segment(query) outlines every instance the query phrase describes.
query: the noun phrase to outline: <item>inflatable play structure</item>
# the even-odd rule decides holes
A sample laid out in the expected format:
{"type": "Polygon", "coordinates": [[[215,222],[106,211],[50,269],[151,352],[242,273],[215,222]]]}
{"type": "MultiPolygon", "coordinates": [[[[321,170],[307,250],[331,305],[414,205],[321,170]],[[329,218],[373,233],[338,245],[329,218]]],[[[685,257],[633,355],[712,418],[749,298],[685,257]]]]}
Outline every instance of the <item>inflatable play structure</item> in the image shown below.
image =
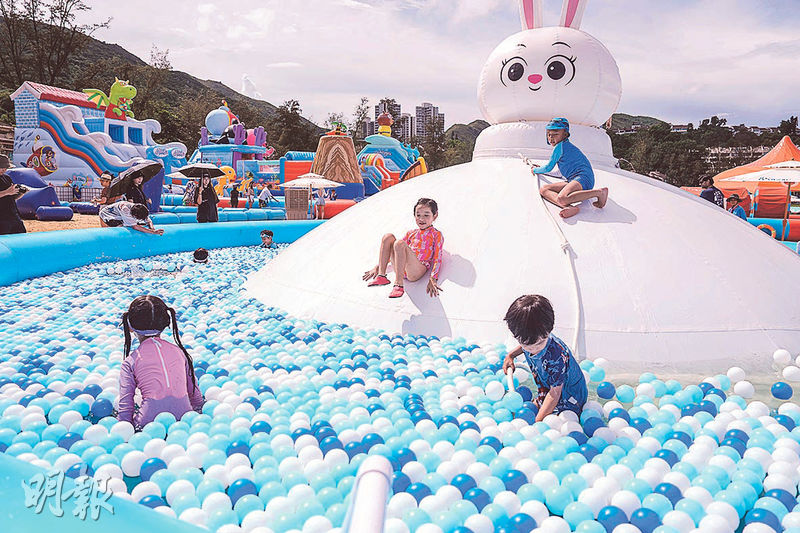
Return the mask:
{"type": "Polygon", "coordinates": [[[154,119],[134,120],[131,103],[136,94],[135,88],[127,82],[116,79],[107,96],[102,90],[90,89],[80,92],[26,81],[10,96],[14,100],[16,121],[13,158],[15,166],[31,168],[48,184],[84,187],[98,187],[98,178],[104,171],[117,175],[142,160],[152,160],[161,162],[167,173],[185,164],[186,147],[181,143],[158,144],[152,137],[161,131],[160,123],[154,119]]]}
{"type": "Polygon", "coordinates": [[[479,78],[478,99],[483,116],[492,124],[478,136],[472,162],[426,174],[366,199],[298,241],[248,281],[248,287],[263,301],[301,317],[344,322],[360,328],[379,328],[395,332],[513,342],[502,319],[509,304],[521,294],[543,293],[555,304],[556,334],[567,341],[579,357],[603,357],[629,370],[642,367],[696,369],[721,363],[751,366],[766,362],[777,347],[800,352],[800,286],[784,281],[800,277],[800,262],[794,252],[705,201],[659,181],[619,169],[608,136],[600,127],[615,110],[621,95],[621,79],[614,57],[597,39],[579,29],[585,2],[565,2],[559,27],[543,27],[540,2],[521,1],[523,31],[507,38],[488,56],[479,78]],[[439,282],[444,291],[437,299],[425,294],[426,279],[406,285],[406,296],[390,301],[387,290],[368,288],[358,275],[375,265],[380,239],[387,231],[400,236],[413,227],[412,207],[420,196],[440,201],[436,227],[443,232],[445,254],[439,282]],[[537,181],[519,154],[540,164],[547,162],[553,149],[546,144],[545,125],[554,115],[569,119],[571,140],[592,161],[597,187],[608,187],[611,196],[603,210],[584,202],[578,215],[566,220],[537,193],[540,185],[560,178],[543,176],[537,181]],[[749,252],[731,261],[730,242],[749,252]],[[765,270],[781,276],[760,276],[758,283],[740,283],[765,270]],[[486,194],[486,181],[492,182],[492,192],[486,194]]]}
{"type": "Polygon", "coordinates": [[[365,138],[367,145],[358,155],[358,160],[365,187],[365,194],[371,195],[407,179],[426,173],[427,167],[424,158],[420,157],[419,150],[402,143],[391,136],[392,117],[387,113],[383,113],[377,119],[379,126],[378,133],[365,138]]]}
{"type": "MultiPolygon", "coordinates": [[[[714,185],[722,191],[726,198],[735,193],[742,199],[742,207],[748,215],[748,222],[777,239],[792,242],[800,242],[800,215],[790,213],[791,205],[787,198],[787,187],[784,183],[747,181],[743,182],[727,180],[747,173],[770,170],[769,165],[793,161],[800,161],[800,149],[786,135],[774,148],[760,158],[750,163],[726,170],[714,176],[714,185]],[[783,220],[788,214],[787,223],[784,228],[783,220]]],[[[682,187],[686,191],[699,195],[702,189],[698,187],[682,187]]],[[[800,184],[791,185],[792,192],[800,191],[800,184]]]]}
{"type": "MultiPolygon", "coordinates": [[[[266,145],[267,135],[263,127],[248,129],[230,109],[227,102],[223,101],[222,105],[207,114],[197,148],[189,159],[189,163],[209,163],[219,167],[229,167],[239,179],[247,177],[256,183],[277,183],[279,179],[273,165],[266,163],[266,158],[273,154],[274,149],[266,145]]],[[[229,176],[227,181],[232,181],[229,176]]]]}

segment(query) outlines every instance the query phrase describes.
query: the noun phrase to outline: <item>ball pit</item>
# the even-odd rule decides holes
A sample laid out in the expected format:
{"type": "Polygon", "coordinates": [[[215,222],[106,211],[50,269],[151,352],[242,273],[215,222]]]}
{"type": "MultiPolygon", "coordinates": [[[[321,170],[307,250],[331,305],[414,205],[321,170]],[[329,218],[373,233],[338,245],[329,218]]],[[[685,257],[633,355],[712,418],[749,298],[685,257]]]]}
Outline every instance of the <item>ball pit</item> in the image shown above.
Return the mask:
{"type": "MultiPolygon", "coordinates": [[[[524,370],[515,372],[516,391],[507,392],[501,368],[504,346],[471,344],[468,340],[396,335],[298,319],[252,300],[240,289],[245,276],[278,252],[253,248],[215,249],[208,265],[193,265],[186,253],[89,266],[0,288],[4,311],[0,321],[0,452],[37,466],[61,468],[70,478],[86,474],[107,481],[115,496],[140,504],[141,513],[156,512],[224,533],[319,532],[342,528],[357,469],[369,454],[387,457],[394,470],[385,526],[387,532],[489,533],[530,531],[636,533],[798,531],[800,510],[796,512],[800,459],[800,406],[779,402],[792,397],[792,385],[781,381],[769,386],[772,402],[750,401],[756,390],[740,367],[688,386],[647,373],[631,384],[614,383],[600,359],[580,363],[593,394],[579,418],[568,412],[535,423],[534,384],[524,370]],[[114,418],[122,347],[119,317],[133,296],[157,293],[176,308],[184,342],[194,356],[197,381],[207,400],[202,413],[188,412],[180,421],[164,413],[140,432],[114,418]]],[[[791,364],[791,354],[775,353],[776,364],[791,364]]]]}

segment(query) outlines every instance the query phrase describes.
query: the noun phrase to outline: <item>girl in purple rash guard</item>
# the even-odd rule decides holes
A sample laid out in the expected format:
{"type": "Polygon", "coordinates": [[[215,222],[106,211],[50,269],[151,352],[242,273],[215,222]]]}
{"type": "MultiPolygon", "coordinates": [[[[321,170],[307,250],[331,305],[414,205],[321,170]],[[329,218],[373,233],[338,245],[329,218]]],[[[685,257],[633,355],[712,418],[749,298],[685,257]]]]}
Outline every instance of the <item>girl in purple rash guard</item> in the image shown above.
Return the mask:
{"type": "Polygon", "coordinates": [[[169,307],[157,296],[139,296],[131,303],[128,311],[122,315],[125,340],[124,359],[121,366],[120,375],[118,419],[132,423],[138,431],[160,413],[169,412],[179,419],[190,410],[201,411],[204,399],[196,382],[192,359],[180,340],[175,310],[169,307]],[[177,345],[162,339],[161,334],[172,322],[173,337],[177,345]],[[135,413],[134,396],[136,389],[141,390],[142,406],[135,413]],[[131,353],[131,332],[138,338],[139,346],[131,353]]]}

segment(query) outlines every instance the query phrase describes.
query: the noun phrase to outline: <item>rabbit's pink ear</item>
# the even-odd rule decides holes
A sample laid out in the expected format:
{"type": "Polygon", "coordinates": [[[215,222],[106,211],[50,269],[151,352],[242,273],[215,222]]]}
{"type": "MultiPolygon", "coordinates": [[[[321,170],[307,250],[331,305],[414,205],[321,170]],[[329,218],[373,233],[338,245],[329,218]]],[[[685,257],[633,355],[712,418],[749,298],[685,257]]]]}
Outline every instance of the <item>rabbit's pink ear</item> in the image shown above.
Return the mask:
{"type": "Polygon", "coordinates": [[[580,25],[586,5],[589,0],[564,0],[562,7],[560,26],[578,29],[580,25]]]}
{"type": "Polygon", "coordinates": [[[519,0],[520,15],[523,29],[533,29],[543,27],[542,18],[542,0],[519,0]]]}

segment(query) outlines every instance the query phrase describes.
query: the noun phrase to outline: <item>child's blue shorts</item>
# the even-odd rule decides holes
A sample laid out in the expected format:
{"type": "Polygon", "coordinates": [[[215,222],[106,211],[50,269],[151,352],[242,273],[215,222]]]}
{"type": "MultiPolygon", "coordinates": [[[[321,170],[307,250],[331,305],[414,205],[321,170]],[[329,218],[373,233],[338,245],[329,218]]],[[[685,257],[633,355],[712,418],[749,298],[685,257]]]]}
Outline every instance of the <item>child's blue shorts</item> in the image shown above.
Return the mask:
{"type": "Polygon", "coordinates": [[[595,181],[593,175],[587,175],[581,174],[567,181],[571,182],[574,181],[580,183],[582,187],[582,190],[586,191],[594,189],[595,181]]]}

